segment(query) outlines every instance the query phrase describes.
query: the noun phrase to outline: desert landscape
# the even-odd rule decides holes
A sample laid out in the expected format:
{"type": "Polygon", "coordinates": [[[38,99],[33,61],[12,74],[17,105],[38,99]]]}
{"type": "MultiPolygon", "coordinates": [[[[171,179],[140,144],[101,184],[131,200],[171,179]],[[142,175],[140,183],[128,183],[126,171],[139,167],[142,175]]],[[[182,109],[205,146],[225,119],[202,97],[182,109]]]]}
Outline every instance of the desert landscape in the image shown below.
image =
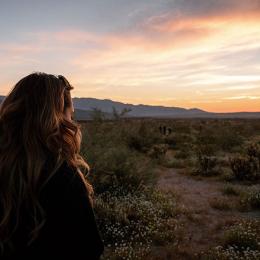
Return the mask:
{"type": "Polygon", "coordinates": [[[256,119],[135,119],[118,118],[113,120],[104,120],[95,116],[95,120],[80,122],[83,134],[82,153],[89,164],[91,169],[89,177],[93,184],[96,193],[95,210],[99,226],[106,245],[104,259],[260,259],[260,232],[260,121],[256,119]]]}
{"type": "MultiPolygon", "coordinates": [[[[51,80],[33,81],[12,97],[7,110],[13,111],[12,122],[21,124],[10,138],[4,140],[12,141],[20,135],[32,144],[30,131],[35,134],[42,132],[51,134],[46,140],[56,137],[63,141],[63,132],[68,133],[69,137],[64,136],[65,149],[58,146],[61,142],[57,141],[53,147],[55,154],[65,150],[65,158],[79,166],[81,154],[91,168],[87,178],[94,188],[94,208],[96,219],[105,247],[104,254],[101,253],[101,243],[95,243],[89,232],[85,239],[90,239],[94,246],[82,242],[85,259],[89,259],[90,252],[97,246],[103,260],[260,260],[260,0],[115,0],[83,1],[47,0],[43,1],[15,0],[0,2],[1,31],[0,42],[0,105],[7,96],[24,83],[23,78],[31,73],[46,73],[57,82],[49,86],[51,80]],[[61,130],[68,124],[67,120],[76,122],[81,129],[82,136],[81,145],[68,140],[77,137],[69,131],[61,130]],[[56,127],[47,131],[38,125],[42,125],[56,127]],[[48,112],[56,117],[46,116],[46,123],[41,119],[48,112]],[[36,122],[34,112],[40,114],[36,122]],[[69,148],[72,160],[67,156],[69,148]]],[[[27,157],[29,167],[32,162],[37,162],[35,169],[40,169],[40,163],[26,156],[20,160],[22,165],[27,157]]],[[[40,147],[36,142],[31,156],[45,157],[35,151],[40,147]]],[[[12,196],[5,204],[12,210],[9,201],[16,205],[12,196]]],[[[12,147],[18,153],[17,146],[6,143],[7,148],[12,147]]],[[[70,235],[71,241],[78,246],[74,239],[77,235],[70,235]]],[[[45,145],[42,137],[35,138],[45,145]]],[[[76,253],[71,247],[61,246],[76,253]]],[[[3,160],[13,157],[8,155],[3,160]]]]}

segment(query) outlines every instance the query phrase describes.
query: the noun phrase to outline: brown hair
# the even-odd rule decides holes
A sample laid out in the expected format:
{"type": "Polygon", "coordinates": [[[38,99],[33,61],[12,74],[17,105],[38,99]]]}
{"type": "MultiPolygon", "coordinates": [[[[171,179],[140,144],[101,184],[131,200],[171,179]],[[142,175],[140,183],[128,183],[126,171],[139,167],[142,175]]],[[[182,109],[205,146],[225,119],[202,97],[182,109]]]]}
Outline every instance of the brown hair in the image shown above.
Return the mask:
{"type": "Polygon", "coordinates": [[[86,191],[92,204],[93,188],[84,177],[88,175],[89,171],[89,166],[79,153],[82,135],[79,124],[66,118],[64,113],[67,108],[71,107],[72,103],[70,94],[70,90],[75,89],[69,83],[66,78],[60,75],[57,76],[40,72],[35,72],[21,79],[13,88],[5,98],[0,107],[0,206],[1,210],[0,217],[0,245],[2,249],[5,244],[11,244],[11,237],[17,228],[19,223],[20,211],[23,206],[29,206],[33,208],[33,214],[32,218],[34,223],[30,235],[29,245],[37,236],[39,231],[45,222],[43,210],[38,200],[39,193],[43,187],[53,175],[63,162],[67,162],[68,165],[76,170],[82,178],[86,186],[86,191]],[[79,168],[83,168],[83,174],[79,168]]]}

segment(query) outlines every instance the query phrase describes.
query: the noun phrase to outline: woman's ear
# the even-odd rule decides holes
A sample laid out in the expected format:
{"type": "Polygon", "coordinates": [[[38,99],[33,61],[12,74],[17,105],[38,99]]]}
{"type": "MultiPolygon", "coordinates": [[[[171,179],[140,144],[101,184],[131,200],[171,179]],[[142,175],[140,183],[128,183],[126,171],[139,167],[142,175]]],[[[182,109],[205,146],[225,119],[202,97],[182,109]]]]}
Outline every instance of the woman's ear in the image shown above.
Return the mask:
{"type": "Polygon", "coordinates": [[[71,99],[72,108],[72,112],[75,113],[74,105],[73,104],[73,100],[71,99]]]}
{"type": "Polygon", "coordinates": [[[66,119],[70,121],[73,120],[73,110],[75,110],[71,107],[67,107],[65,110],[64,115],[65,113],[65,117],[68,118],[66,119]]]}

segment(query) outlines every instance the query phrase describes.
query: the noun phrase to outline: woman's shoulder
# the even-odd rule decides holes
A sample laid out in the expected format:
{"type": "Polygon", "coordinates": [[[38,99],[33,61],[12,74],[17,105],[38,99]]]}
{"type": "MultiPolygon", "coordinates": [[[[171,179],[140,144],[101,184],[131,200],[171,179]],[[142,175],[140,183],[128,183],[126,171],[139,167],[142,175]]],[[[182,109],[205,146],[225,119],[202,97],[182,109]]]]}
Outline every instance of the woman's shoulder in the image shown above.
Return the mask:
{"type": "Polygon", "coordinates": [[[43,189],[41,194],[45,197],[50,197],[51,195],[53,199],[63,197],[63,198],[68,196],[72,197],[73,196],[86,195],[86,188],[82,178],[77,170],[78,169],[71,166],[65,161],[61,164],[61,165],[51,177],[45,185],[43,189]]]}
{"type": "Polygon", "coordinates": [[[80,181],[81,183],[82,181],[82,180],[78,171],[76,167],[71,166],[67,161],[63,161],[63,162],[58,168],[55,172],[49,179],[49,182],[61,182],[65,184],[72,185],[80,181]]]}
{"type": "Polygon", "coordinates": [[[74,181],[78,181],[80,179],[76,178],[79,177],[79,172],[78,174],[77,168],[70,166],[67,161],[64,161],[61,165],[56,171],[53,176],[53,178],[52,180],[64,181],[66,183],[70,183],[74,181]]]}

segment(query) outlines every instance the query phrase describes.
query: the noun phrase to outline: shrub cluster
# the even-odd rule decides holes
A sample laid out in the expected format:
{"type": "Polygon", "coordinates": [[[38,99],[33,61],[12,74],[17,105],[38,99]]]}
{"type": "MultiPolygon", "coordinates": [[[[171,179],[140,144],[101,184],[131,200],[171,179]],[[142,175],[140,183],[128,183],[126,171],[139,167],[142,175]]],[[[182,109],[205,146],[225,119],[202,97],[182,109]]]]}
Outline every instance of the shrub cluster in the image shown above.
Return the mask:
{"type": "Polygon", "coordinates": [[[97,218],[97,222],[103,238],[106,248],[105,259],[125,259],[140,259],[149,254],[152,245],[161,245],[178,243],[176,237],[178,226],[175,216],[176,212],[176,202],[175,197],[171,192],[165,193],[151,187],[146,187],[141,188],[141,191],[132,193],[126,193],[118,187],[114,187],[114,191],[105,192],[97,196],[95,200],[95,210],[97,218]]]}
{"type": "Polygon", "coordinates": [[[251,260],[255,260],[260,259],[260,225],[259,221],[248,221],[245,220],[237,223],[225,232],[222,245],[216,247],[205,253],[201,255],[200,259],[217,260],[223,260],[236,259],[243,260],[241,259],[251,260]]]}
{"type": "Polygon", "coordinates": [[[256,180],[260,178],[260,144],[256,143],[252,143],[254,144],[250,144],[247,148],[246,154],[244,155],[238,155],[232,158],[230,158],[230,166],[232,171],[234,175],[237,180],[247,180],[252,181],[256,180]]]}

